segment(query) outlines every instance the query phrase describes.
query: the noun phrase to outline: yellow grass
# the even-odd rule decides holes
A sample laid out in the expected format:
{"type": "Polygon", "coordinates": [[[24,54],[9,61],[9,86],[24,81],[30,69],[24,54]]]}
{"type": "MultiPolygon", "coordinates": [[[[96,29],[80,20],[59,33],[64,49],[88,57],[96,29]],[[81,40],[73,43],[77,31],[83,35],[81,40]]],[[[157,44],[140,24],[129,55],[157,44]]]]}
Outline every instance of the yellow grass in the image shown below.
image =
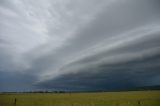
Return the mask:
{"type": "Polygon", "coordinates": [[[59,94],[49,93],[35,93],[9,94],[1,94],[0,97],[0,106],[14,106],[14,99],[17,98],[17,101],[16,106],[140,106],[160,106],[160,91],[131,91],[129,92],[109,92],[91,93],[63,93],[59,94]],[[140,101],[140,104],[138,104],[138,101],[140,101]]]}

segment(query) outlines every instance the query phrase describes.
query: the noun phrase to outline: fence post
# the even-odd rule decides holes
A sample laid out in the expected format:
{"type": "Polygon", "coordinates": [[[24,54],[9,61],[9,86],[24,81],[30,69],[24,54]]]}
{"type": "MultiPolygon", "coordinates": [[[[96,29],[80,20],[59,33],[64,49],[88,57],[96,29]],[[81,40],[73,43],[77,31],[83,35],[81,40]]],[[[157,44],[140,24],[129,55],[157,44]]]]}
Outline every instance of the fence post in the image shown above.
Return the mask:
{"type": "Polygon", "coordinates": [[[15,97],[14,102],[14,106],[16,106],[17,99],[15,97]]]}
{"type": "Polygon", "coordinates": [[[138,106],[142,105],[141,104],[139,99],[138,102],[138,106]]]}

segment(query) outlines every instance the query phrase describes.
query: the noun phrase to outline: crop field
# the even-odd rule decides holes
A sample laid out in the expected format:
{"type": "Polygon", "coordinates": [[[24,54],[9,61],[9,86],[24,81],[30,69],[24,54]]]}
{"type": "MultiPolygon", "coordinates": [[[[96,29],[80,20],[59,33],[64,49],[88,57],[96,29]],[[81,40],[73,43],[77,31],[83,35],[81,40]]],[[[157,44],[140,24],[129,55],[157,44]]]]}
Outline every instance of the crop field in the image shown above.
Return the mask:
{"type": "Polygon", "coordinates": [[[129,91],[127,92],[108,92],[90,93],[20,93],[4,94],[0,94],[0,106],[160,106],[160,91],[129,91]],[[16,101],[15,103],[15,99],[16,97],[16,101]]]}

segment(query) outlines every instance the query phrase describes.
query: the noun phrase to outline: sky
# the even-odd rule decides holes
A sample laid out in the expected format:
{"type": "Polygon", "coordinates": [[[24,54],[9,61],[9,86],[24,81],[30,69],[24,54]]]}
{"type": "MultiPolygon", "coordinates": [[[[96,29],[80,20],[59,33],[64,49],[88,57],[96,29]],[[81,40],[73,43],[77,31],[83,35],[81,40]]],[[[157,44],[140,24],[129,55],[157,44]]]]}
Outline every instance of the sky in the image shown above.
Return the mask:
{"type": "Polygon", "coordinates": [[[0,91],[21,91],[44,90],[102,90],[119,89],[145,86],[160,85],[160,4],[159,0],[36,0],[0,0],[0,91]]]}

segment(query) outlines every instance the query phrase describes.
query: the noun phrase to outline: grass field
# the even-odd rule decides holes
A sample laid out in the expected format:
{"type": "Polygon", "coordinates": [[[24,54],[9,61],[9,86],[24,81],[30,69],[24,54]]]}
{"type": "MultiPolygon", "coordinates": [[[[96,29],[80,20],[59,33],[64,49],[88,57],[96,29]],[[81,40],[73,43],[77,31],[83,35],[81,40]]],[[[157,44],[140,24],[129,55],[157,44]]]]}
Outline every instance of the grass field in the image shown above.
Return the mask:
{"type": "Polygon", "coordinates": [[[52,93],[32,93],[6,94],[0,94],[0,106],[42,106],[160,106],[160,91],[131,91],[129,92],[109,92],[91,93],[56,93],[58,94],[52,93]],[[17,101],[15,105],[14,103],[14,99],[17,98],[17,101]],[[137,102],[140,101],[140,104],[137,102]]]}

